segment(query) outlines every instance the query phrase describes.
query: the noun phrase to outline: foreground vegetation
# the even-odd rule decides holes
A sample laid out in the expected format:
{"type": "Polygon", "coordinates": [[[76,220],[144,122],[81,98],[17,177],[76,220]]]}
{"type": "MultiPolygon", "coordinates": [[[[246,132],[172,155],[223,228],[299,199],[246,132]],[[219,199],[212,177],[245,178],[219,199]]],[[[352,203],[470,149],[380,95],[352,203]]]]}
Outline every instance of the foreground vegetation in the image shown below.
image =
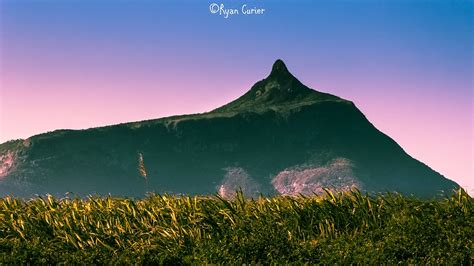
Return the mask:
{"type": "Polygon", "coordinates": [[[0,199],[0,263],[12,264],[27,263],[33,264],[70,263],[88,264],[95,263],[160,264],[183,263],[199,263],[303,262],[331,264],[336,263],[423,263],[472,264],[474,257],[473,251],[474,221],[474,201],[460,189],[456,194],[443,200],[424,200],[392,194],[380,196],[368,196],[356,191],[336,194],[329,192],[323,197],[282,197],[246,199],[240,194],[233,200],[226,200],[219,197],[182,197],[163,195],[154,195],[142,200],[91,197],[87,199],[56,199],[50,196],[27,201],[13,198],[0,199]]]}

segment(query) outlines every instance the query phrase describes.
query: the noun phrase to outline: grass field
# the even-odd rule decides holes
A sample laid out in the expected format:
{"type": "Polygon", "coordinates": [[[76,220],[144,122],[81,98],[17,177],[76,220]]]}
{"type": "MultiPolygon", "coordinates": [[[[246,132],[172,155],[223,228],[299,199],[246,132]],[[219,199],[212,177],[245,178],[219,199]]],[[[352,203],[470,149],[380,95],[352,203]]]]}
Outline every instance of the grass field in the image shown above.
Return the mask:
{"type": "Polygon", "coordinates": [[[57,263],[99,264],[108,263],[143,264],[155,263],[164,264],[211,263],[286,263],[359,263],[366,264],[393,263],[472,264],[474,260],[474,200],[460,189],[450,198],[439,200],[424,200],[392,194],[380,196],[367,196],[356,191],[336,194],[329,192],[324,197],[279,197],[252,199],[244,199],[240,193],[234,200],[227,200],[217,197],[195,197],[154,195],[142,200],[136,200],[108,197],[92,197],[85,199],[57,199],[49,197],[26,200],[7,198],[0,199],[0,263],[10,264],[29,263],[33,265],[57,263]]]}

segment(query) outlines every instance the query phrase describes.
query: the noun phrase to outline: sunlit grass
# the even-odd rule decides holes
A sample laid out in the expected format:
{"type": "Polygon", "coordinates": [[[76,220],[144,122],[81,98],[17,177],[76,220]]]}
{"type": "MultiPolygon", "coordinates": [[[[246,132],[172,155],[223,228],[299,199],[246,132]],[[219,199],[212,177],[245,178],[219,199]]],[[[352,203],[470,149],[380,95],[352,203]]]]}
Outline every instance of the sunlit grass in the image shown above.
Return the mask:
{"type": "Polygon", "coordinates": [[[393,194],[369,196],[356,191],[341,193],[328,192],[325,196],[276,197],[252,199],[244,198],[240,192],[234,200],[228,200],[218,197],[154,195],[141,200],[108,197],[72,198],[57,199],[50,196],[26,201],[9,197],[0,199],[0,262],[11,263],[98,263],[190,263],[194,262],[221,263],[278,262],[366,263],[409,262],[460,264],[473,262],[474,214],[473,199],[460,189],[452,197],[441,200],[424,200],[393,194]]]}

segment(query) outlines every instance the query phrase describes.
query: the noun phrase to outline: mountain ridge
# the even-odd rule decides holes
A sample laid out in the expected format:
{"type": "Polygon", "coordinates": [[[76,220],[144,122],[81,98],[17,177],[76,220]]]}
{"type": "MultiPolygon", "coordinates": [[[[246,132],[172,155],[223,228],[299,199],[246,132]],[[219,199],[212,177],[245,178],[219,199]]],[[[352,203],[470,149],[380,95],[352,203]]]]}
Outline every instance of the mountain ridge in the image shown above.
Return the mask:
{"type": "MultiPolygon", "coordinates": [[[[246,93],[234,100],[228,103],[209,111],[200,113],[180,114],[163,117],[134,121],[125,122],[82,129],[59,129],[37,134],[25,139],[14,139],[6,141],[0,144],[1,145],[8,142],[15,141],[26,140],[32,137],[54,134],[60,134],[67,131],[84,131],[112,127],[122,125],[131,125],[131,126],[142,123],[148,123],[163,122],[171,120],[176,120],[196,118],[204,118],[218,116],[231,116],[238,112],[261,112],[269,110],[277,111],[295,108],[302,106],[309,105],[327,100],[332,101],[337,101],[354,105],[352,101],[347,100],[328,93],[320,92],[304,85],[290,73],[282,59],[277,59],[274,63],[271,71],[266,78],[254,84],[246,93]],[[288,101],[287,98],[283,105],[277,106],[274,101],[269,105],[264,102],[261,106],[246,108],[236,108],[233,106],[249,100],[246,95],[250,95],[255,96],[262,87],[262,84],[266,85],[268,80],[272,81],[275,76],[280,77],[282,75],[288,79],[293,79],[297,84],[297,90],[302,88],[305,90],[306,96],[316,96],[314,97],[309,97],[304,101],[300,98],[288,101]],[[323,96],[323,99],[318,99],[317,96],[323,96]]],[[[250,100],[251,104],[255,104],[254,101],[250,100]]],[[[293,97],[296,95],[287,94],[293,97]]]]}

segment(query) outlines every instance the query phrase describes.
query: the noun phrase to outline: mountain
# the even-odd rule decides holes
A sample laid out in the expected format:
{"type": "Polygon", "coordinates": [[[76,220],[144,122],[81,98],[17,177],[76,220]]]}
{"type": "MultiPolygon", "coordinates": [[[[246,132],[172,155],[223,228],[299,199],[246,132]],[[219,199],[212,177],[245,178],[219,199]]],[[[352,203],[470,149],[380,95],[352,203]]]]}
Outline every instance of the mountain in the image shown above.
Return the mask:
{"type": "Polygon", "coordinates": [[[231,196],[236,189],[241,188],[246,195],[267,194],[299,194],[322,193],[325,187],[341,190],[346,190],[356,187],[362,191],[373,192],[397,191],[404,194],[412,194],[423,197],[439,196],[442,191],[448,193],[459,186],[408,155],[397,143],[374,127],[352,102],[330,94],[315,91],[305,86],[289,72],[283,61],[277,59],[268,77],[258,82],[244,95],[232,102],[208,113],[178,116],[83,130],[60,130],[31,137],[27,139],[7,142],[0,145],[0,196],[11,194],[25,197],[46,193],[61,195],[71,192],[81,196],[91,194],[107,194],[127,196],[142,196],[148,191],[190,194],[205,194],[218,192],[225,196],[231,196]]]}

